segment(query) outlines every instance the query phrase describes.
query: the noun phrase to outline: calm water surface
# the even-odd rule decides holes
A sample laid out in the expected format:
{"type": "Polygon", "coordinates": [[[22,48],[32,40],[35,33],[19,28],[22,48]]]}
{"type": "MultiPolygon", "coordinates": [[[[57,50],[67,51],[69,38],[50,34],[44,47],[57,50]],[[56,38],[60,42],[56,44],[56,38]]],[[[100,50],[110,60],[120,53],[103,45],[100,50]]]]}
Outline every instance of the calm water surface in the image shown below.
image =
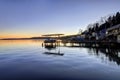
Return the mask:
{"type": "Polygon", "coordinates": [[[49,80],[53,79],[52,80],[58,79],[56,80],[120,80],[120,50],[118,49],[107,49],[103,48],[99,49],[74,47],[63,47],[57,48],[50,50],[46,49],[41,46],[42,40],[1,40],[0,43],[0,80],[49,80]],[[48,54],[44,54],[47,52],[57,52],[59,51],[64,54],[62,55],[48,54]]]}

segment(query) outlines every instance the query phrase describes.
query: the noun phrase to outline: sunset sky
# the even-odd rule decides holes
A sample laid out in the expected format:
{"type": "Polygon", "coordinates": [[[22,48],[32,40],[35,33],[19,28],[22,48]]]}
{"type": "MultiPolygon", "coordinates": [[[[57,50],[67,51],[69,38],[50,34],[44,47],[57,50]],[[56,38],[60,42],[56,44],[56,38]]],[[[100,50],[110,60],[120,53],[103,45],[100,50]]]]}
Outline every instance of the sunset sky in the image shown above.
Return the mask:
{"type": "Polygon", "coordinates": [[[56,33],[70,34],[74,34],[78,33],[79,29],[83,29],[84,30],[88,24],[93,23],[100,19],[100,18],[117,12],[120,11],[120,0],[0,0],[0,38],[21,37],[26,37],[39,36],[43,34],[56,33]]]}

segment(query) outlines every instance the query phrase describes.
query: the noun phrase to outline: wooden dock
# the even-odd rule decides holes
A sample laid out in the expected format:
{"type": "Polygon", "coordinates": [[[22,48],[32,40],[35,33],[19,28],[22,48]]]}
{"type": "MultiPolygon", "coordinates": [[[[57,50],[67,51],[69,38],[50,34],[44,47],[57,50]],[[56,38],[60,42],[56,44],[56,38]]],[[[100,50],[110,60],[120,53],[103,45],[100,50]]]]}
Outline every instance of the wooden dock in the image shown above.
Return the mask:
{"type": "Polygon", "coordinates": [[[61,43],[65,45],[64,46],[78,47],[118,47],[119,48],[120,47],[120,43],[119,43],[115,41],[108,41],[110,42],[106,41],[64,41],[66,42],[62,41],[61,43]],[[67,45],[68,44],[70,45],[67,45]]]}

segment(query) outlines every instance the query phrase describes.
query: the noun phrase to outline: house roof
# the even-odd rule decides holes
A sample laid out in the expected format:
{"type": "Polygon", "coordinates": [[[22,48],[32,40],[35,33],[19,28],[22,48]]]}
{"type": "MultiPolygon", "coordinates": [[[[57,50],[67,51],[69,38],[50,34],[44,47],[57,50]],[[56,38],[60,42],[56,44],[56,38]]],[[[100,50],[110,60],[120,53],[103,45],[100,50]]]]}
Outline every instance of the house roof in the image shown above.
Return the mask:
{"type": "Polygon", "coordinates": [[[113,26],[112,27],[107,29],[107,31],[109,31],[115,29],[120,28],[120,24],[113,26]]]}

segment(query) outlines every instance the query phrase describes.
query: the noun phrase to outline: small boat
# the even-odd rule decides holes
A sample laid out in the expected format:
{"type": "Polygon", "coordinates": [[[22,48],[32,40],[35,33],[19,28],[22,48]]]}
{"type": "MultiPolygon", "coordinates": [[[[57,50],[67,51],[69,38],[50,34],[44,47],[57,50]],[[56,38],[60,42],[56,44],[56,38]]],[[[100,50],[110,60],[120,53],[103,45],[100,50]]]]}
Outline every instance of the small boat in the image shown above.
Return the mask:
{"type": "Polygon", "coordinates": [[[43,42],[46,43],[55,43],[57,41],[54,39],[47,39],[43,42]]]}
{"type": "Polygon", "coordinates": [[[44,44],[41,45],[43,46],[48,50],[50,51],[48,52],[44,52],[44,54],[51,55],[56,55],[63,56],[65,54],[61,53],[60,54],[60,47],[58,45],[58,41],[55,39],[50,39],[52,38],[44,40],[44,44]],[[56,46],[57,48],[58,46],[59,50],[58,52],[51,52],[51,50],[56,50],[56,46]]]}
{"type": "Polygon", "coordinates": [[[54,39],[46,39],[42,45],[43,46],[46,48],[55,48],[56,46],[56,42],[58,42],[54,39]]]}

